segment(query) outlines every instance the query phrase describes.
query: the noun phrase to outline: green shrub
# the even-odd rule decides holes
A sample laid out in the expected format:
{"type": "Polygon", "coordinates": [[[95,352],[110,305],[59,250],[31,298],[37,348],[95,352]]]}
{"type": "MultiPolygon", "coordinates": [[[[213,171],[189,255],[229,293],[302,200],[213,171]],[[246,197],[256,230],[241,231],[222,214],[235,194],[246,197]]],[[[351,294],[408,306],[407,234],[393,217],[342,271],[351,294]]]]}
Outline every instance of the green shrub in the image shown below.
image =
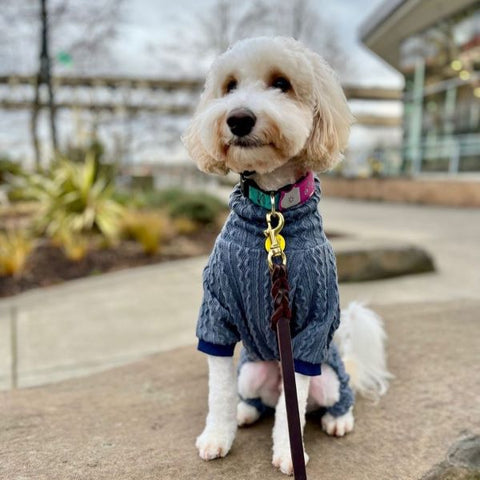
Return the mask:
{"type": "Polygon", "coordinates": [[[201,224],[213,224],[221,212],[225,211],[226,207],[225,204],[215,197],[201,193],[191,193],[179,198],[168,207],[169,212],[172,218],[177,218],[182,217],[190,219],[201,224]]]}
{"type": "Polygon", "coordinates": [[[134,206],[136,196],[129,191],[125,190],[119,190],[117,189],[113,192],[112,197],[116,202],[125,207],[128,206],[134,206]]]}
{"type": "Polygon", "coordinates": [[[214,223],[219,215],[227,210],[225,203],[213,196],[204,192],[187,192],[178,188],[172,188],[163,190],[153,191],[146,192],[142,194],[142,202],[144,206],[166,209],[172,218],[185,218],[201,224],[207,224],[214,223]]]}
{"type": "Polygon", "coordinates": [[[131,188],[135,191],[154,191],[154,179],[153,175],[132,175],[130,178],[130,182],[131,188]]]}
{"type": "Polygon", "coordinates": [[[141,202],[145,207],[157,208],[168,208],[176,202],[183,198],[183,197],[189,194],[178,188],[170,188],[172,189],[158,190],[151,190],[139,193],[139,197],[141,202]]]}
{"type": "Polygon", "coordinates": [[[47,173],[38,173],[19,177],[15,183],[14,188],[28,198],[32,198],[39,202],[40,208],[35,224],[39,233],[52,237],[62,232],[80,233],[99,232],[107,238],[111,240],[115,239],[119,231],[121,217],[123,213],[123,207],[113,199],[114,188],[110,181],[97,171],[97,164],[93,153],[88,153],[83,164],[75,163],[63,158],[56,161],[47,173]]]}

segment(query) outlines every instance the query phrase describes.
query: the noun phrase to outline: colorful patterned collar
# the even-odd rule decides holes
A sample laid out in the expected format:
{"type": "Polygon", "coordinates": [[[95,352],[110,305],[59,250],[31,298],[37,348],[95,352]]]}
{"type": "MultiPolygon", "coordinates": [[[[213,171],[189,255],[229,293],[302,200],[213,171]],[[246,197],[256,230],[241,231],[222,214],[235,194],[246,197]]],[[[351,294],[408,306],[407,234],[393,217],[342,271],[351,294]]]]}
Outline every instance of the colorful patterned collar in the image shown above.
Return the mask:
{"type": "Polygon", "coordinates": [[[305,203],[313,194],[315,190],[314,173],[310,171],[303,177],[295,183],[286,186],[276,191],[266,191],[261,189],[252,179],[248,178],[248,174],[241,174],[240,179],[240,185],[243,195],[257,205],[267,209],[271,209],[271,194],[275,194],[275,208],[279,211],[283,211],[289,208],[305,203]]]}

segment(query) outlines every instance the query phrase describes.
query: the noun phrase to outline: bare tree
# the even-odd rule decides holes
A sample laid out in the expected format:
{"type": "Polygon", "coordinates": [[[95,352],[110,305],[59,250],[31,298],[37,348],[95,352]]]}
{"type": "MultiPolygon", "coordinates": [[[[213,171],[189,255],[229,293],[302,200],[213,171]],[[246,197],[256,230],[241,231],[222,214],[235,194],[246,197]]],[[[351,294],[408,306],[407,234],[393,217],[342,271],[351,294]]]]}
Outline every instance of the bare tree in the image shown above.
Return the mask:
{"type": "Polygon", "coordinates": [[[56,52],[67,52],[72,59],[72,69],[77,73],[85,73],[109,62],[111,58],[110,46],[112,41],[118,33],[118,26],[123,17],[124,0],[83,0],[79,2],[75,0],[49,0],[52,6],[51,11],[52,35],[52,46],[56,52]]]}
{"type": "Polygon", "coordinates": [[[24,73],[36,70],[30,127],[37,168],[41,164],[38,134],[38,118],[42,103],[41,85],[47,86],[49,117],[53,152],[57,150],[54,91],[51,80],[54,63],[57,68],[67,68],[76,73],[84,73],[107,63],[110,57],[110,41],[115,36],[118,23],[121,17],[123,0],[83,0],[79,2],[75,0],[42,0],[36,3],[29,0],[2,0],[2,7],[0,11],[0,57],[3,73],[24,73]],[[35,62],[35,55],[31,55],[33,45],[39,45],[37,52],[39,62],[35,62]],[[54,60],[61,53],[66,66],[54,60]]]}
{"type": "Polygon", "coordinates": [[[319,7],[322,2],[315,2],[312,0],[278,0],[278,5],[274,12],[276,17],[277,33],[289,36],[301,41],[325,58],[334,69],[341,74],[347,73],[350,65],[346,61],[346,54],[341,41],[335,29],[334,25],[326,21],[320,13],[321,9],[319,7]]]}
{"type": "MultiPolygon", "coordinates": [[[[177,26],[177,33],[172,36],[176,39],[182,38],[182,45],[170,41],[159,46],[159,50],[166,48],[181,53],[192,52],[196,55],[208,56],[221,54],[233,43],[243,38],[253,35],[252,31],[259,26],[266,28],[269,32],[274,32],[274,20],[271,14],[272,4],[264,1],[253,2],[248,0],[244,3],[227,0],[217,0],[207,9],[188,17],[184,15],[175,19],[177,26]]],[[[257,35],[263,34],[258,30],[257,35]]]]}
{"type": "Polygon", "coordinates": [[[40,44],[39,67],[34,86],[34,100],[32,105],[31,122],[31,131],[34,150],[36,167],[40,169],[40,153],[37,128],[38,128],[38,116],[40,109],[40,88],[42,84],[46,85],[48,93],[48,105],[52,147],[53,152],[57,152],[57,132],[55,118],[55,105],[53,89],[51,77],[51,65],[49,51],[49,41],[48,29],[49,25],[47,7],[47,0],[41,0],[40,17],[41,29],[40,44]]]}
{"type": "MultiPolygon", "coordinates": [[[[290,36],[302,41],[311,48],[319,53],[340,73],[346,73],[348,66],[345,53],[333,25],[324,20],[321,15],[318,3],[311,0],[278,0],[274,3],[270,0],[250,0],[243,3],[226,0],[216,0],[208,10],[189,19],[192,24],[191,30],[195,35],[190,40],[182,34],[182,46],[168,46],[184,53],[194,51],[198,54],[217,55],[225,50],[233,43],[244,38],[261,35],[281,35],[290,36]]],[[[184,17],[178,26],[185,31],[184,17]]]]}

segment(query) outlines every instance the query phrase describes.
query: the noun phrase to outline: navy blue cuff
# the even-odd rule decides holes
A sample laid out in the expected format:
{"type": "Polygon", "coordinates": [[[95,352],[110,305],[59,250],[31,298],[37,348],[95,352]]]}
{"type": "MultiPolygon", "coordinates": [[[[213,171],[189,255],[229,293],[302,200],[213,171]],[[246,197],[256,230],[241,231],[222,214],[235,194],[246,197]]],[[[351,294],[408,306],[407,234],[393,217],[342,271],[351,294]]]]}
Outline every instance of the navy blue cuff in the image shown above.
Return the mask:
{"type": "Polygon", "coordinates": [[[200,339],[198,343],[198,350],[209,355],[224,357],[229,357],[233,356],[234,351],[235,347],[235,344],[231,345],[221,345],[208,342],[200,339]]]}
{"type": "Polygon", "coordinates": [[[294,366],[295,372],[305,375],[310,376],[317,376],[321,374],[321,365],[319,364],[315,364],[307,362],[298,359],[294,359],[294,366]]]}

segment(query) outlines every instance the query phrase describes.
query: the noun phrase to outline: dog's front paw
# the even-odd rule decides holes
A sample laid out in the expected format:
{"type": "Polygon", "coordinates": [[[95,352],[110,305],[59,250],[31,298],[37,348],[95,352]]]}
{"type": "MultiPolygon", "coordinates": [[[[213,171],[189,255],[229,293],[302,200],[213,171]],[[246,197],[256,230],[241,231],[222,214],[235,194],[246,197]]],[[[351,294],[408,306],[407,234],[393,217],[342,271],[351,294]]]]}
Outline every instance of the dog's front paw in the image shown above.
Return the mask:
{"type": "MultiPolygon", "coordinates": [[[[293,464],[292,460],[289,445],[288,448],[274,449],[272,463],[274,467],[279,468],[281,472],[287,475],[293,475],[293,464]]],[[[308,465],[309,458],[308,454],[304,451],[305,465],[308,465]]]]}
{"type": "Polygon", "coordinates": [[[340,437],[344,436],[344,435],[353,431],[354,425],[354,417],[352,411],[352,407],[348,412],[343,415],[338,417],[334,417],[328,413],[323,416],[321,420],[322,425],[322,429],[329,435],[340,437]]]}
{"type": "Polygon", "coordinates": [[[205,428],[201,435],[197,437],[196,444],[200,457],[204,460],[212,460],[218,458],[225,457],[230,450],[235,437],[236,430],[234,429],[205,428]]]}

